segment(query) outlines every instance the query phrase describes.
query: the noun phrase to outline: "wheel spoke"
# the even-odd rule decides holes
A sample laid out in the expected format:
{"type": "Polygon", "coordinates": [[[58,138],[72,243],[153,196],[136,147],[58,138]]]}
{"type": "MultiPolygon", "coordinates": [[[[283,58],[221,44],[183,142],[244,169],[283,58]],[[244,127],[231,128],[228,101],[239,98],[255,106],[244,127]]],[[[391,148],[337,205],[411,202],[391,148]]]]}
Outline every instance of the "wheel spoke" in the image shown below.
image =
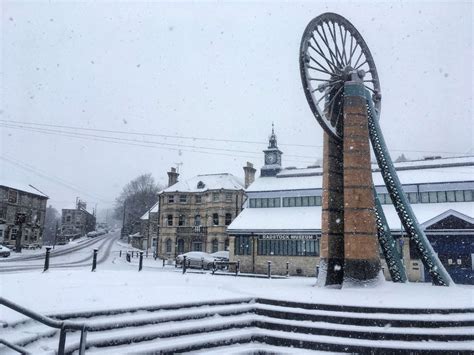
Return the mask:
{"type": "Polygon", "coordinates": [[[356,70],[363,66],[364,64],[368,63],[366,59],[364,62],[363,62],[355,68],[356,70]]]}
{"type": "Polygon", "coordinates": [[[331,70],[331,68],[329,68],[329,69],[320,64],[317,60],[310,55],[308,53],[309,58],[323,70],[331,70]]]}
{"type": "Polygon", "coordinates": [[[342,34],[342,28],[340,24],[338,24],[339,26],[339,30],[342,40],[342,55],[345,61],[345,65],[347,65],[347,61],[346,52],[345,50],[346,44],[347,31],[348,30],[344,29],[344,37],[342,34]]]}
{"type": "Polygon", "coordinates": [[[332,61],[335,61],[335,65],[336,67],[340,66],[340,64],[337,59],[330,46],[323,26],[321,24],[322,33],[323,31],[324,37],[323,37],[319,31],[317,26],[315,29],[316,31],[322,40],[325,44],[329,52],[332,61]]]}
{"type": "Polygon", "coordinates": [[[332,76],[332,73],[328,72],[329,71],[319,69],[311,66],[311,65],[306,66],[310,69],[318,71],[322,73],[324,73],[332,76]]]}
{"type": "Polygon", "coordinates": [[[361,47],[361,51],[359,56],[355,64],[353,65],[356,66],[357,66],[358,63],[364,53],[363,52],[361,47]]]}
{"type": "Polygon", "coordinates": [[[341,60],[341,62],[339,62],[339,49],[337,48],[337,44],[336,39],[334,35],[331,30],[331,27],[329,23],[326,24],[326,25],[328,28],[329,33],[331,36],[332,40],[334,43],[334,50],[336,58],[341,68],[341,70],[344,66],[344,65],[341,60]]]}
{"type": "Polygon", "coordinates": [[[329,24],[328,27],[330,31],[331,36],[332,36],[335,48],[336,54],[338,54],[340,56],[341,60],[341,66],[344,67],[343,59],[341,54],[339,50],[339,46],[337,44],[337,36],[335,27],[335,23],[334,22],[332,23],[333,27],[333,33],[330,29],[330,28],[329,24]]]}
{"type": "Polygon", "coordinates": [[[337,71],[337,67],[330,61],[328,59],[324,54],[321,48],[318,43],[314,37],[314,35],[313,33],[311,38],[312,38],[318,48],[317,50],[313,45],[312,45],[310,41],[308,41],[308,45],[317,53],[324,59],[334,72],[335,72],[337,71]]]}

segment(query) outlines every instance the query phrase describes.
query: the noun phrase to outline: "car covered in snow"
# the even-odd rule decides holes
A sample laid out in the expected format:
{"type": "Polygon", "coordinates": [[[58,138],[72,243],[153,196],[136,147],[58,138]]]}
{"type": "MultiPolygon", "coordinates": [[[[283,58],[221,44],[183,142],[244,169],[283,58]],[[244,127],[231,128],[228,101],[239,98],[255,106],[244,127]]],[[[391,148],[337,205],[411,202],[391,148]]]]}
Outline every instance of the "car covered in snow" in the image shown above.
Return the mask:
{"type": "Polygon", "coordinates": [[[211,254],[209,254],[217,260],[220,261],[228,262],[229,260],[229,251],[218,251],[216,252],[211,254]]]}
{"type": "Polygon", "coordinates": [[[178,255],[176,258],[176,265],[182,265],[185,256],[186,258],[187,267],[192,268],[200,268],[204,267],[204,269],[212,269],[214,261],[217,261],[217,259],[209,254],[204,252],[192,251],[194,252],[190,252],[178,255]]]}
{"type": "Polygon", "coordinates": [[[11,253],[11,250],[5,246],[0,245],[0,256],[3,257],[9,257],[11,253]]]}

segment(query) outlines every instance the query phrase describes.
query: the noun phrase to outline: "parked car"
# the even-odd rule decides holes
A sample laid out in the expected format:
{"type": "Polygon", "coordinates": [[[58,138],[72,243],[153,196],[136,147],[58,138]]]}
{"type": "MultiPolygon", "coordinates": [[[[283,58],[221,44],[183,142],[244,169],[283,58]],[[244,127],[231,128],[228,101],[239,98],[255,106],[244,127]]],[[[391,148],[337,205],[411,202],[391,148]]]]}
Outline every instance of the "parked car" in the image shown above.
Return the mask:
{"type": "Polygon", "coordinates": [[[217,261],[217,259],[209,254],[204,252],[190,252],[181,254],[176,257],[176,264],[181,266],[186,255],[186,262],[189,268],[202,268],[203,264],[205,269],[212,269],[214,261],[217,261]]]}
{"type": "Polygon", "coordinates": [[[229,251],[220,251],[210,254],[213,257],[217,260],[219,261],[223,261],[228,262],[229,260],[229,251]]]}
{"type": "Polygon", "coordinates": [[[0,245],[0,256],[5,257],[9,257],[11,253],[11,250],[5,246],[0,245]]]}
{"type": "Polygon", "coordinates": [[[92,231],[87,233],[87,237],[92,238],[94,238],[98,236],[99,235],[97,231],[92,231]]]}

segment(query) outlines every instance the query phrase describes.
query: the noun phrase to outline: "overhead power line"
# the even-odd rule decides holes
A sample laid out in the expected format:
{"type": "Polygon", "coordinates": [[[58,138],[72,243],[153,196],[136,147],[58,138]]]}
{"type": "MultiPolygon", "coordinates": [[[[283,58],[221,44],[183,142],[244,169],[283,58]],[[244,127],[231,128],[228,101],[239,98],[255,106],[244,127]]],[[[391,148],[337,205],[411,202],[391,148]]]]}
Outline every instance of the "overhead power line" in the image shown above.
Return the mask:
{"type": "MultiPolygon", "coordinates": [[[[117,130],[103,129],[64,125],[52,124],[37,122],[33,122],[10,120],[0,119],[0,123],[10,124],[43,127],[59,128],[63,129],[74,130],[75,134],[77,130],[95,132],[126,135],[143,136],[177,139],[183,139],[197,141],[222,142],[229,143],[257,144],[266,146],[267,142],[259,141],[239,140],[225,139],[206,137],[200,137],[176,135],[170,135],[145,132],[136,132],[117,130]]],[[[467,155],[463,152],[446,151],[426,150],[395,149],[390,149],[390,151],[397,152],[431,154],[435,153],[446,154],[467,155]]],[[[312,145],[302,144],[289,143],[280,145],[284,146],[291,146],[307,148],[316,148],[321,149],[323,145],[312,145]]],[[[311,156],[291,155],[284,155],[288,157],[307,158],[315,158],[311,156]]],[[[203,148],[194,147],[200,149],[212,149],[223,150],[225,149],[202,147],[203,148]]],[[[172,145],[171,143],[154,142],[151,144],[165,144],[172,145]]],[[[255,152],[241,151],[246,153],[255,154],[255,152]]],[[[191,146],[179,145],[185,147],[189,147],[191,146]]],[[[238,152],[238,150],[232,150],[238,152]]]]}
{"type": "MultiPolygon", "coordinates": [[[[237,156],[253,159],[260,157],[260,153],[251,151],[246,151],[233,149],[209,147],[166,143],[144,140],[139,140],[92,134],[58,130],[45,128],[29,127],[20,124],[20,125],[0,123],[0,127],[10,128],[15,129],[41,133],[57,136],[62,136],[107,142],[111,143],[133,145],[138,146],[177,151],[182,151],[216,155],[220,155],[236,157],[237,156]],[[244,153],[248,155],[223,153],[221,152],[227,152],[244,153]]],[[[290,159],[293,161],[297,161],[309,163],[313,163],[316,157],[312,156],[304,156],[287,154],[286,157],[306,158],[311,160],[306,160],[290,159]]]]}
{"type": "Polygon", "coordinates": [[[8,163],[30,172],[47,180],[60,185],[74,191],[93,198],[99,200],[104,203],[109,203],[113,202],[92,193],[87,192],[79,188],[73,184],[62,179],[57,177],[54,177],[48,174],[33,166],[28,164],[4,155],[4,154],[0,155],[0,159],[8,163]]]}

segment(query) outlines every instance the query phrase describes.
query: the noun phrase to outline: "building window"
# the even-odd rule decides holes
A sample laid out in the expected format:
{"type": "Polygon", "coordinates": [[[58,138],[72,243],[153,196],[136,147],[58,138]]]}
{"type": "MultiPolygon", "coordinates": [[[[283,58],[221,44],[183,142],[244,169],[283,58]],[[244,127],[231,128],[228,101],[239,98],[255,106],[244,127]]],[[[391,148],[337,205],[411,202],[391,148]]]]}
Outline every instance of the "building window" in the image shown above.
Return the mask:
{"type": "Polygon", "coordinates": [[[235,238],[234,253],[236,255],[251,255],[251,237],[247,236],[236,236],[235,238]]]}
{"type": "Polygon", "coordinates": [[[201,216],[199,215],[195,215],[194,221],[194,225],[196,226],[200,226],[201,224],[201,216]]]}
{"type": "Polygon", "coordinates": [[[255,208],[256,206],[256,199],[250,199],[249,202],[249,208],[255,208]]]}
{"type": "Polygon", "coordinates": [[[418,197],[416,192],[410,192],[406,195],[408,195],[408,199],[410,203],[418,203],[418,197]]]}
{"type": "Polygon", "coordinates": [[[187,195],[183,194],[179,196],[179,199],[180,203],[186,203],[187,201],[187,195]]]}
{"type": "Polygon", "coordinates": [[[192,244],[192,251],[202,251],[202,242],[200,241],[193,241],[192,244]]]}
{"type": "Polygon", "coordinates": [[[212,253],[214,253],[218,251],[218,241],[217,239],[213,239],[212,244],[212,253]]]}
{"type": "Polygon", "coordinates": [[[172,242],[171,239],[168,238],[166,241],[166,253],[171,253],[172,246],[172,242]]]}
{"type": "Polygon", "coordinates": [[[12,240],[16,240],[18,232],[18,229],[16,228],[12,228],[10,232],[10,239],[12,240]]]}
{"type": "Polygon", "coordinates": [[[459,191],[455,191],[455,196],[456,202],[464,202],[464,194],[462,190],[457,190],[459,191]]]}
{"type": "Polygon", "coordinates": [[[213,217],[213,225],[219,225],[219,218],[218,213],[214,213],[212,219],[213,217]]]}
{"type": "Polygon", "coordinates": [[[6,219],[7,213],[7,208],[4,207],[0,209],[0,219],[6,219]]]}
{"type": "Polygon", "coordinates": [[[8,202],[11,203],[17,203],[18,201],[18,191],[11,189],[9,189],[8,192],[8,202]]]}
{"type": "Polygon", "coordinates": [[[284,256],[319,256],[319,239],[310,239],[308,240],[258,240],[257,247],[257,251],[258,255],[266,255],[273,256],[271,255],[284,256]]]}
{"type": "Polygon", "coordinates": [[[225,239],[224,248],[225,251],[229,251],[229,239],[227,239],[229,238],[225,239]]]}
{"type": "Polygon", "coordinates": [[[184,240],[182,239],[178,239],[177,244],[177,252],[180,254],[184,253],[184,240]]]}
{"type": "Polygon", "coordinates": [[[455,192],[453,191],[447,191],[446,193],[447,197],[447,201],[450,202],[455,202],[455,192]]]}
{"type": "Polygon", "coordinates": [[[473,191],[471,190],[465,190],[464,193],[465,200],[466,202],[470,202],[473,201],[473,191]]]}
{"type": "Polygon", "coordinates": [[[69,223],[70,223],[72,218],[71,215],[67,215],[66,218],[66,222],[69,223]]]}
{"type": "Polygon", "coordinates": [[[168,226],[172,226],[173,224],[173,215],[168,215],[167,218],[167,224],[168,226]]]}
{"type": "Polygon", "coordinates": [[[225,197],[226,202],[232,202],[232,193],[227,193],[226,192],[225,197]]]}
{"type": "Polygon", "coordinates": [[[181,214],[182,215],[179,215],[178,225],[181,226],[185,226],[185,215],[181,214]]]}
{"type": "Polygon", "coordinates": [[[230,213],[226,213],[225,216],[225,225],[230,225],[232,221],[232,214],[230,213]]]}
{"type": "Polygon", "coordinates": [[[213,193],[213,202],[218,202],[220,201],[220,197],[219,193],[213,193]]]}
{"type": "Polygon", "coordinates": [[[421,203],[429,203],[429,196],[428,192],[422,192],[421,195],[421,203]]]}
{"type": "Polygon", "coordinates": [[[444,191],[438,191],[437,194],[437,202],[442,203],[447,201],[446,198],[446,192],[444,191]]]}
{"type": "Polygon", "coordinates": [[[195,198],[195,202],[198,203],[202,203],[202,196],[200,195],[196,195],[195,198]]]}
{"type": "Polygon", "coordinates": [[[168,203],[174,203],[174,195],[169,195],[168,198],[168,203]]]}

